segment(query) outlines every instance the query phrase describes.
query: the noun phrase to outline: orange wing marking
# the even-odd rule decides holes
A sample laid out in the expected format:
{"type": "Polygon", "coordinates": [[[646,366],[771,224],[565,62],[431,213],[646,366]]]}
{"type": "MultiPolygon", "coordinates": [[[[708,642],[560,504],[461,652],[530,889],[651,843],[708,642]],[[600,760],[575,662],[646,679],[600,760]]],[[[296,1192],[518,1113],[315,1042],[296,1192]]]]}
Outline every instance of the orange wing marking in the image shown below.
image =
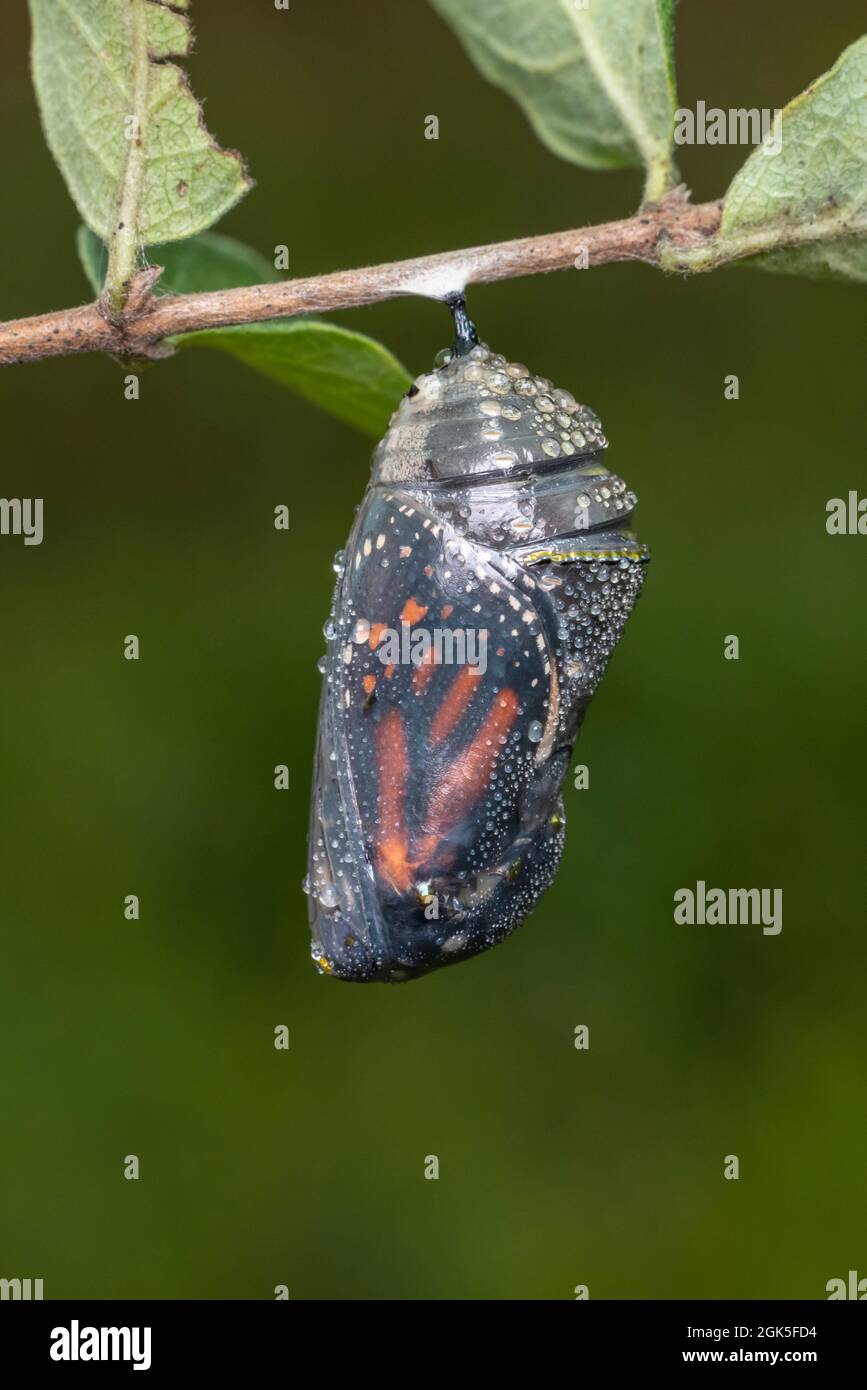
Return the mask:
{"type": "Polygon", "coordinates": [[[437,656],[433,648],[414,670],[412,679],[413,689],[416,696],[423,695],[435,671],[437,663],[437,656]]]}
{"type": "Polygon", "coordinates": [[[414,597],[410,597],[405,604],[400,616],[402,620],[412,625],[421,621],[427,614],[428,608],[419,605],[414,597]]]}
{"type": "Polygon", "coordinates": [[[389,710],[377,724],[375,737],[378,775],[380,829],[375,864],[380,877],[398,893],[406,893],[411,886],[412,876],[408,853],[405,803],[408,768],[406,733],[402,717],[397,710],[389,710]]]}
{"type": "Polygon", "coordinates": [[[434,746],[443,741],[454,728],[467,708],[471,700],[479,688],[483,676],[478,667],[464,665],[456,676],[438,709],[432,723],[430,731],[430,741],[434,746]]]}
{"type": "Polygon", "coordinates": [[[457,757],[431,792],[424,821],[425,834],[419,842],[416,864],[424,864],[430,860],[438,846],[460,822],[484,791],[497,758],[504,748],[498,741],[509,732],[517,717],[519,702],[514,690],[506,689],[497,694],[477,734],[457,757]]]}

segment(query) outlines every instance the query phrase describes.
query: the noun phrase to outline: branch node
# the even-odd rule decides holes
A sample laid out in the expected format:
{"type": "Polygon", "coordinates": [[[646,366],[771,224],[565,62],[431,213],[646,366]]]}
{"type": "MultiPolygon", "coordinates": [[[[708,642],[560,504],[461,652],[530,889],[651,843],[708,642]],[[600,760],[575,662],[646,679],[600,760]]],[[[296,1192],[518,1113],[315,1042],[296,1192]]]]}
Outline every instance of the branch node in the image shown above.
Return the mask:
{"type": "Polygon", "coordinates": [[[114,328],[122,333],[127,325],[142,317],[150,308],[153,289],[163,272],[163,266],[150,266],[137,271],[127,280],[123,282],[123,304],[121,308],[117,308],[111,291],[105,286],[97,301],[97,308],[104,319],[114,328]]]}
{"type": "Polygon", "coordinates": [[[155,265],[138,271],[132,278],[126,302],[124,314],[124,320],[131,321],[141,317],[149,310],[153,291],[163,272],[163,266],[155,265]]]}

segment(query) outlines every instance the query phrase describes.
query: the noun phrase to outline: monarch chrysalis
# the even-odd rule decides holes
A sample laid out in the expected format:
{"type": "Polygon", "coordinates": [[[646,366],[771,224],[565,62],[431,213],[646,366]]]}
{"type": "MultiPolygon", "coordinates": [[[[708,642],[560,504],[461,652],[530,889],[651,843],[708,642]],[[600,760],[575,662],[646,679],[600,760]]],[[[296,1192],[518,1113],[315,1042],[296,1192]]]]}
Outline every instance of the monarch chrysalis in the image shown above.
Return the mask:
{"type": "Polygon", "coordinates": [[[335,562],[338,577],[329,621],[312,804],[308,880],[313,958],[321,971],[350,981],[403,981],[469,957],[501,941],[518,926],[555,875],[566,833],[561,786],[579,726],[640,590],[647,553],[628,528],[636,497],[600,460],[606,444],[597,415],[563,391],[481,344],[456,297],[457,341],[409,388],[374,453],[372,476],[346,546],[335,562]]]}

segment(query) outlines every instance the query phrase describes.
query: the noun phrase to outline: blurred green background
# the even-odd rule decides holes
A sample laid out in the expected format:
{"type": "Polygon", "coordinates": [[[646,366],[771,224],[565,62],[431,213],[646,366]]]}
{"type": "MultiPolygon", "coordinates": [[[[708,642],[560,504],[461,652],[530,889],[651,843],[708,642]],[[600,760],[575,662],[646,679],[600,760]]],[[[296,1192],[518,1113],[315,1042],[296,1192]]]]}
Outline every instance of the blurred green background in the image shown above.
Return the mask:
{"type": "MultiPolygon", "coordinates": [[[[270,1298],[279,1283],[295,1298],[568,1298],[584,1282],[593,1297],[824,1297],[828,1279],[867,1269],[864,988],[864,587],[867,540],[825,534],[825,501],[864,490],[864,290],[734,270],[687,282],[631,265],[475,288],[470,306],[487,341],[595,406],[612,441],[611,462],[640,494],[639,533],[654,549],[645,592],[591,711],[575,759],[591,767],[589,791],[567,788],[568,846],[560,877],[524,928],[494,952],[404,987],[353,987],[317,976],[309,960],[303,878],[310,773],[332,566],[366,482],[371,442],[226,357],[192,352],[144,371],[139,403],[124,402],[120,368],[94,357],[2,371],[2,495],[45,497],[44,545],[2,538],[2,878],[0,1276],[43,1277],[46,1297],[270,1298]],[[702,878],[710,885],[782,887],[784,928],[675,926],[673,892],[702,878]],[[273,530],[273,507],[290,504],[291,532],[273,530]],[[123,920],[125,894],[141,895],[141,921],[123,920]],[[123,636],[140,636],[141,661],[122,660],[123,636]],[[289,764],[291,791],[273,790],[273,766],[289,764]],[[123,1157],[140,1156],[141,1180],[123,1180],[123,1157]],[[740,661],[723,660],[723,637],[740,636],[740,661]],[[740,1156],[740,1181],[723,1180],[723,1157],[740,1156]],[[440,1181],[423,1180],[424,1156],[440,1156],[440,1181]],[[273,1028],[291,1028],[291,1051],[274,1051],[273,1028]],[[723,399],[726,374],[740,376],[740,401],[723,399]],[[579,1023],[591,1027],[590,1052],[572,1046],[579,1023]]],[[[216,137],[245,151],[258,186],[221,226],[263,250],[286,242],[297,276],[626,216],[640,197],[641,173],[589,174],[547,154],[509,100],[478,77],[444,23],[420,0],[273,5],[201,2],[192,78],[216,137]],[[422,138],[429,113],[440,116],[439,142],[422,138]]],[[[677,40],[680,104],[778,107],[823,71],[864,28],[859,0],[817,8],[803,0],[681,4],[677,40]]],[[[29,80],[26,6],[5,7],[0,315],[7,319],[87,299],[73,244],[77,218],[42,140],[29,80]]],[[[413,371],[425,370],[450,333],[442,307],[409,299],[334,317],[383,339],[413,371]]],[[[682,149],[678,163],[697,200],[721,195],[745,150],[682,149]]]]}

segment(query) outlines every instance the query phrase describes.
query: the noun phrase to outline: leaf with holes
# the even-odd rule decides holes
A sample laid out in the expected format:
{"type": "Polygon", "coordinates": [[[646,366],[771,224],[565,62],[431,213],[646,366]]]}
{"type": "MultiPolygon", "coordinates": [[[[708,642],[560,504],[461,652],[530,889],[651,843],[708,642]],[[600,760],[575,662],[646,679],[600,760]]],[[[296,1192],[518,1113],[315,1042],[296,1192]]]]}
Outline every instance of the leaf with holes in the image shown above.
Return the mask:
{"type": "Polygon", "coordinates": [[[107,285],[111,304],[118,309],[141,246],[189,237],[211,225],[239,200],[250,185],[239,154],[223,150],[211,139],[182,69],[168,59],[188,55],[192,38],[184,0],[170,8],[159,0],[30,0],[33,24],[33,74],[46,138],[83,220],[110,248],[107,285]]]}

